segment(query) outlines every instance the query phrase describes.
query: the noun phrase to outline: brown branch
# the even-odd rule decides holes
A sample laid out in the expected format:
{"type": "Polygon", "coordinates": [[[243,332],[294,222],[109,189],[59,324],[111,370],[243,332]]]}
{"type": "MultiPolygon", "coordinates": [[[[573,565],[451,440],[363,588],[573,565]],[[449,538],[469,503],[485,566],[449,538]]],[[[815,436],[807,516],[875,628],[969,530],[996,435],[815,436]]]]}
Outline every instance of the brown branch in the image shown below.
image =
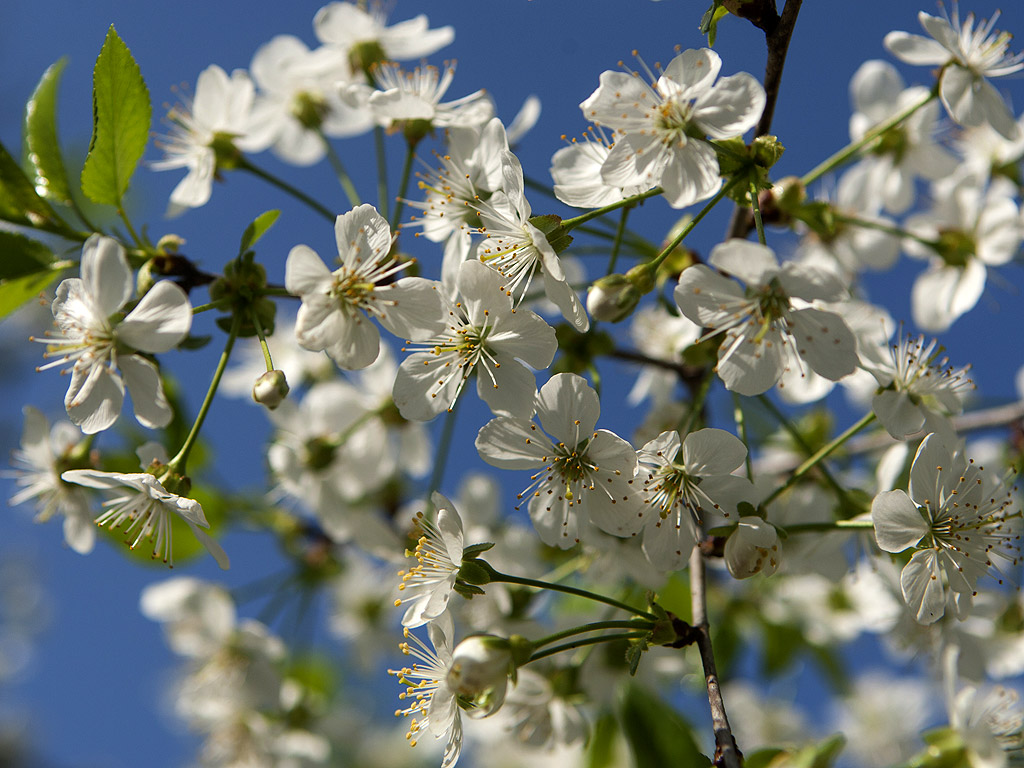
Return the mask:
{"type": "MultiPolygon", "coordinates": [[[[766,96],[766,104],[755,130],[755,137],[769,133],[780,89],[782,76],[789,45],[800,9],[803,0],[787,0],[782,13],[774,25],[767,24],[763,27],[766,37],[767,55],[764,85],[766,96]]],[[[753,219],[749,209],[744,206],[737,206],[734,210],[730,223],[727,237],[746,237],[754,227],[753,219]]]]}
{"type": "Polygon", "coordinates": [[[704,561],[700,547],[694,547],[689,561],[692,615],[692,627],[696,634],[696,642],[700,655],[704,672],[716,745],[713,764],[727,768],[742,768],[742,756],[738,748],[730,727],[722,696],[713,652],[707,615],[704,561]]]}

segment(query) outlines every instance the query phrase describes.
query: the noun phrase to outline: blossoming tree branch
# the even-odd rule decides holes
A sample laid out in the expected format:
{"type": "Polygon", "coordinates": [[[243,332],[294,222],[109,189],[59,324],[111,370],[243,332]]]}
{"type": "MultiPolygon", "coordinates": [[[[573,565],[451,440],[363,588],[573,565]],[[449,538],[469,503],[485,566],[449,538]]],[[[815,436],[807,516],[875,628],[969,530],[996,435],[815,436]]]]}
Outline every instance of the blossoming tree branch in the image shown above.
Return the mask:
{"type": "Polygon", "coordinates": [[[94,65],[92,139],[81,169],[67,155],[56,130],[63,60],[44,73],[26,109],[24,146],[0,149],[0,313],[46,298],[53,326],[35,336],[39,377],[67,375],[63,417],[26,404],[12,504],[34,504],[39,522],[59,518],[67,547],[86,556],[100,538],[186,572],[140,589],[142,614],[163,625],[171,649],[183,658],[175,710],[201,738],[199,764],[215,766],[385,765],[470,763],[482,765],[953,766],[1000,768],[1024,762],[1024,713],[1007,681],[1022,674],[1021,500],[1014,484],[1024,447],[1020,404],[989,408],[978,395],[969,360],[947,360],[940,336],[955,324],[983,322],[985,282],[1021,255],[1023,121],[1015,118],[999,79],[1024,70],[1007,31],[956,6],[904,18],[883,41],[889,58],[864,62],[850,80],[849,142],[811,168],[789,168],[771,124],[800,0],[715,0],[705,14],[682,8],[693,37],[674,51],[635,51],[596,76],[592,93],[557,95],[580,103],[578,137],[551,148],[549,168],[525,168],[515,150],[541,109],[533,98],[505,125],[489,91],[460,92],[454,63],[428,63],[456,34],[421,17],[391,22],[378,7],[333,1],[314,15],[315,48],[286,33],[258,47],[247,71],[206,67],[151,141],[152,97],[127,43],[111,26],[94,65]],[[326,621],[345,649],[309,650],[272,619],[242,618],[239,593],[187,573],[205,553],[227,570],[233,554],[224,533],[252,529],[280,543],[291,573],[276,615],[320,592],[333,597],[326,621]],[[207,416],[225,397],[243,395],[268,422],[263,487],[254,493],[219,486],[207,416]],[[237,223],[239,250],[219,263],[190,259],[171,221],[221,195],[245,196],[246,184],[272,185],[282,204],[237,223]],[[836,728],[795,722],[740,681],[757,656],[768,679],[801,660],[817,663],[842,703],[836,728]],[[148,168],[180,175],[163,221],[135,222],[125,204],[148,144],[163,154],[148,168]],[[919,678],[878,681],[846,671],[847,647],[867,633],[917,660],[919,678]],[[378,717],[353,728],[356,702],[372,695],[350,670],[387,670],[396,704],[366,707],[397,711],[409,748],[389,754],[394,723],[378,717]],[[765,32],[766,78],[735,70],[712,46],[740,22],[765,32]],[[263,235],[307,207],[337,244],[326,254],[295,230],[288,253],[268,254],[263,235]],[[872,304],[864,279],[907,260],[917,263],[905,306],[872,304]],[[183,361],[204,345],[221,350],[194,413],[179,395],[183,361]],[[322,162],[337,176],[338,196],[329,205],[303,187],[303,168],[322,162]],[[350,140],[371,133],[379,176],[350,174],[350,140]],[[456,411],[477,398],[491,415],[470,425],[456,411]],[[267,151],[295,171],[281,178],[263,163],[267,151]]]}

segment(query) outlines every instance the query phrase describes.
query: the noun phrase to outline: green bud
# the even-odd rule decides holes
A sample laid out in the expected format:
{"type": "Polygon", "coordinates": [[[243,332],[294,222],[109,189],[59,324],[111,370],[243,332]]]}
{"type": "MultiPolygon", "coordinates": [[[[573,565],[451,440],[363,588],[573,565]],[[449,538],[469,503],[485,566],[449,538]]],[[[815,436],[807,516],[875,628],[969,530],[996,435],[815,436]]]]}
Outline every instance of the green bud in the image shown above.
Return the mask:
{"type": "Polygon", "coordinates": [[[372,72],[374,65],[387,61],[386,53],[378,41],[365,41],[356,44],[349,50],[349,62],[353,72],[362,71],[370,82],[374,80],[372,72]]]}
{"type": "Polygon", "coordinates": [[[136,290],[139,297],[144,296],[155,284],[157,279],[154,275],[154,259],[148,259],[140,268],[137,274],[136,283],[136,290]]]}
{"type": "Polygon", "coordinates": [[[625,275],[613,274],[601,278],[594,282],[588,290],[586,306],[591,317],[598,321],[611,322],[619,322],[630,315],[642,296],[633,283],[625,275]]]}
{"type": "Polygon", "coordinates": [[[328,107],[325,100],[321,97],[305,92],[301,92],[296,96],[291,109],[293,116],[305,127],[314,131],[319,129],[327,115],[328,107]]]}

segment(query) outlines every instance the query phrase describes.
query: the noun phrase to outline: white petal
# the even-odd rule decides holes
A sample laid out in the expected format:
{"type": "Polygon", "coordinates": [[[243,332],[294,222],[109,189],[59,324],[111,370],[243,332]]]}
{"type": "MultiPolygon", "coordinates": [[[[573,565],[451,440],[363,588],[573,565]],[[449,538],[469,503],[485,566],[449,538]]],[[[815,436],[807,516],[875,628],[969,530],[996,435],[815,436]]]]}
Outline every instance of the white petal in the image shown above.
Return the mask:
{"type": "Polygon", "coordinates": [[[927,65],[944,64],[952,58],[950,52],[935,40],[901,31],[894,31],[887,34],[884,39],[884,46],[896,57],[907,63],[915,65],[927,65]]]}
{"type": "Polygon", "coordinates": [[[712,138],[719,139],[728,138],[742,134],[755,125],[761,116],[766,102],[766,94],[760,83],[753,77],[745,72],[720,79],[708,94],[698,99],[694,106],[694,122],[712,138]]]}
{"type": "Polygon", "coordinates": [[[835,313],[808,308],[790,312],[791,331],[795,340],[798,354],[819,374],[833,381],[838,380],[854,371],[858,362],[856,340],[852,332],[841,317],[835,313]]]}
{"type": "Polygon", "coordinates": [[[155,354],[167,352],[177,346],[189,333],[193,316],[192,307],[186,294],[179,286],[167,279],[157,283],[141,300],[116,329],[117,337],[137,350],[155,354]]]}
{"type": "Polygon", "coordinates": [[[934,550],[924,550],[916,553],[902,570],[900,580],[904,599],[917,621],[922,624],[931,624],[940,618],[944,612],[945,598],[938,561],[934,550]]]}
{"type": "Polygon", "coordinates": [[[499,359],[497,365],[486,361],[481,361],[476,368],[478,394],[488,405],[496,415],[508,415],[521,418],[531,418],[537,393],[534,374],[512,358],[499,359]]]}
{"type": "Polygon", "coordinates": [[[326,292],[332,282],[332,274],[314,250],[304,245],[297,245],[290,250],[286,263],[285,283],[288,292],[302,296],[309,294],[326,292]]]}
{"type": "Polygon", "coordinates": [[[550,440],[528,420],[508,417],[497,417],[483,426],[476,437],[475,446],[483,460],[493,466],[505,469],[532,469],[544,466],[543,458],[551,453],[553,446],[550,440]]]}
{"type": "Polygon", "coordinates": [[[717,245],[713,248],[708,260],[709,265],[739,279],[749,286],[759,286],[765,284],[779,272],[779,263],[773,251],[767,246],[737,238],[733,238],[717,245]]]}
{"type": "Polygon", "coordinates": [[[719,166],[716,153],[708,143],[700,140],[691,140],[683,149],[677,149],[669,154],[669,159],[661,174],[660,183],[664,190],[664,196],[672,208],[683,208],[712,196],[721,186],[722,180],[719,174],[719,166]]]}
{"type": "Polygon", "coordinates": [[[152,429],[166,426],[171,420],[173,412],[164,394],[158,370],[153,363],[137,355],[120,356],[119,361],[125,384],[130,394],[136,419],[144,426],[152,429]]]}
{"type": "Polygon", "coordinates": [[[108,428],[114,424],[120,414],[124,395],[124,385],[120,377],[101,363],[87,368],[75,368],[72,373],[72,379],[65,397],[65,405],[68,415],[72,422],[79,426],[85,434],[95,434],[108,428]]]}
{"type": "Polygon", "coordinates": [[[359,263],[369,261],[376,263],[384,259],[390,250],[392,242],[392,238],[388,223],[371,204],[363,204],[336,218],[335,227],[336,242],[342,263],[351,269],[355,269],[359,263]]]}
{"type": "Polygon", "coordinates": [[[747,455],[747,449],[738,437],[721,429],[708,428],[689,433],[683,443],[683,462],[688,474],[699,476],[718,474],[729,474],[742,465],[747,455]]]}
{"type": "Polygon", "coordinates": [[[134,289],[134,282],[121,245],[114,239],[93,234],[86,242],[83,248],[80,270],[83,286],[104,319],[118,311],[128,300],[134,289]]]}
{"type": "Polygon", "coordinates": [[[929,531],[929,526],[916,506],[903,490],[893,490],[880,493],[874,498],[871,508],[871,518],[874,526],[876,542],[882,550],[892,553],[898,553],[916,545],[929,531]]]}
{"type": "Polygon", "coordinates": [[[600,410],[599,398],[596,393],[582,377],[571,373],[561,373],[554,376],[541,388],[537,403],[537,414],[545,431],[557,440],[569,446],[577,446],[582,440],[590,438],[595,429],[600,410]]]}
{"type": "Polygon", "coordinates": [[[328,355],[344,370],[357,370],[367,367],[377,359],[380,347],[380,335],[376,325],[359,311],[354,311],[351,317],[339,311],[330,316],[337,321],[331,325],[336,333],[332,338],[324,339],[327,343],[324,348],[328,355]]]}
{"type": "Polygon", "coordinates": [[[904,440],[909,436],[921,430],[925,422],[925,414],[921,406],[915,404],[907,394],[893,390],[886,390],[875,395],[872,401],[872,408],[879,420],[892,437],[898,440],[904,440]]]}

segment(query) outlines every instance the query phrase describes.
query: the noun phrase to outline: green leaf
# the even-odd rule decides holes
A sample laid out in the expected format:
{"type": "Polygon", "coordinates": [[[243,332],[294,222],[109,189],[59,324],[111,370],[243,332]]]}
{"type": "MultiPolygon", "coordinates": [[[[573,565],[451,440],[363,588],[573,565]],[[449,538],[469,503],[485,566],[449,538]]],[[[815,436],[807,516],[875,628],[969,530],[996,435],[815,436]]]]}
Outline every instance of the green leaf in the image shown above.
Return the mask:
{"type": "Polygon", "coordinates": [[[0,146],[0,219],[21,225],[74,236],[73,232],[59,217],[49,203],[38,195],[31,182],[15,159],[1,143],[0,146]]]}
{"type": "Polygon", "coordinates": [[[269,229],[276,221],[280,214],[280,210],[273,209],[265,212],[257,217],[245,230],[242,237],[239,253],[241,255],[250,249],[269,229]]]}
{"type": "Polygon", "coordinates": [[[29,274],[19,278],[8,280],[0,280],[0,319],[2,319],[31,300],[37,298],[60,274],[63,270],[58,269],[29,274]]]}
{"type": "Polygon", "coordinates": [[[653,694],[636,685],[630,685],[622,699],[620,720],[637,766],[691,766],[695,768],[711,766],[711,761],[699,750],[688,723],[669,705],[653,694]]]}
{"type": "Polygon", "coordinates": [[[713,47],[716,39],[718,22],[729,13],[727,9],[722,6],[722,0],[714,0],[711,6],[704,14],[700,23],[700,31],[702,35],[706,35],[708,39],[708,46],[713,47]]]}
{"type": "Polygon", "coordinates": [[[62,58],[48,68],[39,82],[32,96],[26,105],[24,131],[28,159],[34,178],[35,191],[40,195],[61,204],[70,205],[72,199],[65,166],[57,137],[56,108],[58,85],[68,59],[62,58]]]}
{"type": "Polygon", "coordinates": [[[49,271],[53,258],[52,252],[44,244],[26,237],[18,233],[0,230],[0,280],[9,280],[49,271]]]}
{"type": "Polygon", "coordinates": [[[111,25],[94,68],[93,89],[93,131],[89,150],[81,176],[82,190],[93,202],[119,206],[147,142],[152,113],[148,90],[138,66],[127,47],[111,25]]]}
{"type": "Polygon", "coordinates": [[[586,768],[614,768],[617,764],[617,757],[615,747],[616,736],[618,732],[617,722],[612,714],[604,714],[596,722],[589,740],[585,761],[586,768]]]}

